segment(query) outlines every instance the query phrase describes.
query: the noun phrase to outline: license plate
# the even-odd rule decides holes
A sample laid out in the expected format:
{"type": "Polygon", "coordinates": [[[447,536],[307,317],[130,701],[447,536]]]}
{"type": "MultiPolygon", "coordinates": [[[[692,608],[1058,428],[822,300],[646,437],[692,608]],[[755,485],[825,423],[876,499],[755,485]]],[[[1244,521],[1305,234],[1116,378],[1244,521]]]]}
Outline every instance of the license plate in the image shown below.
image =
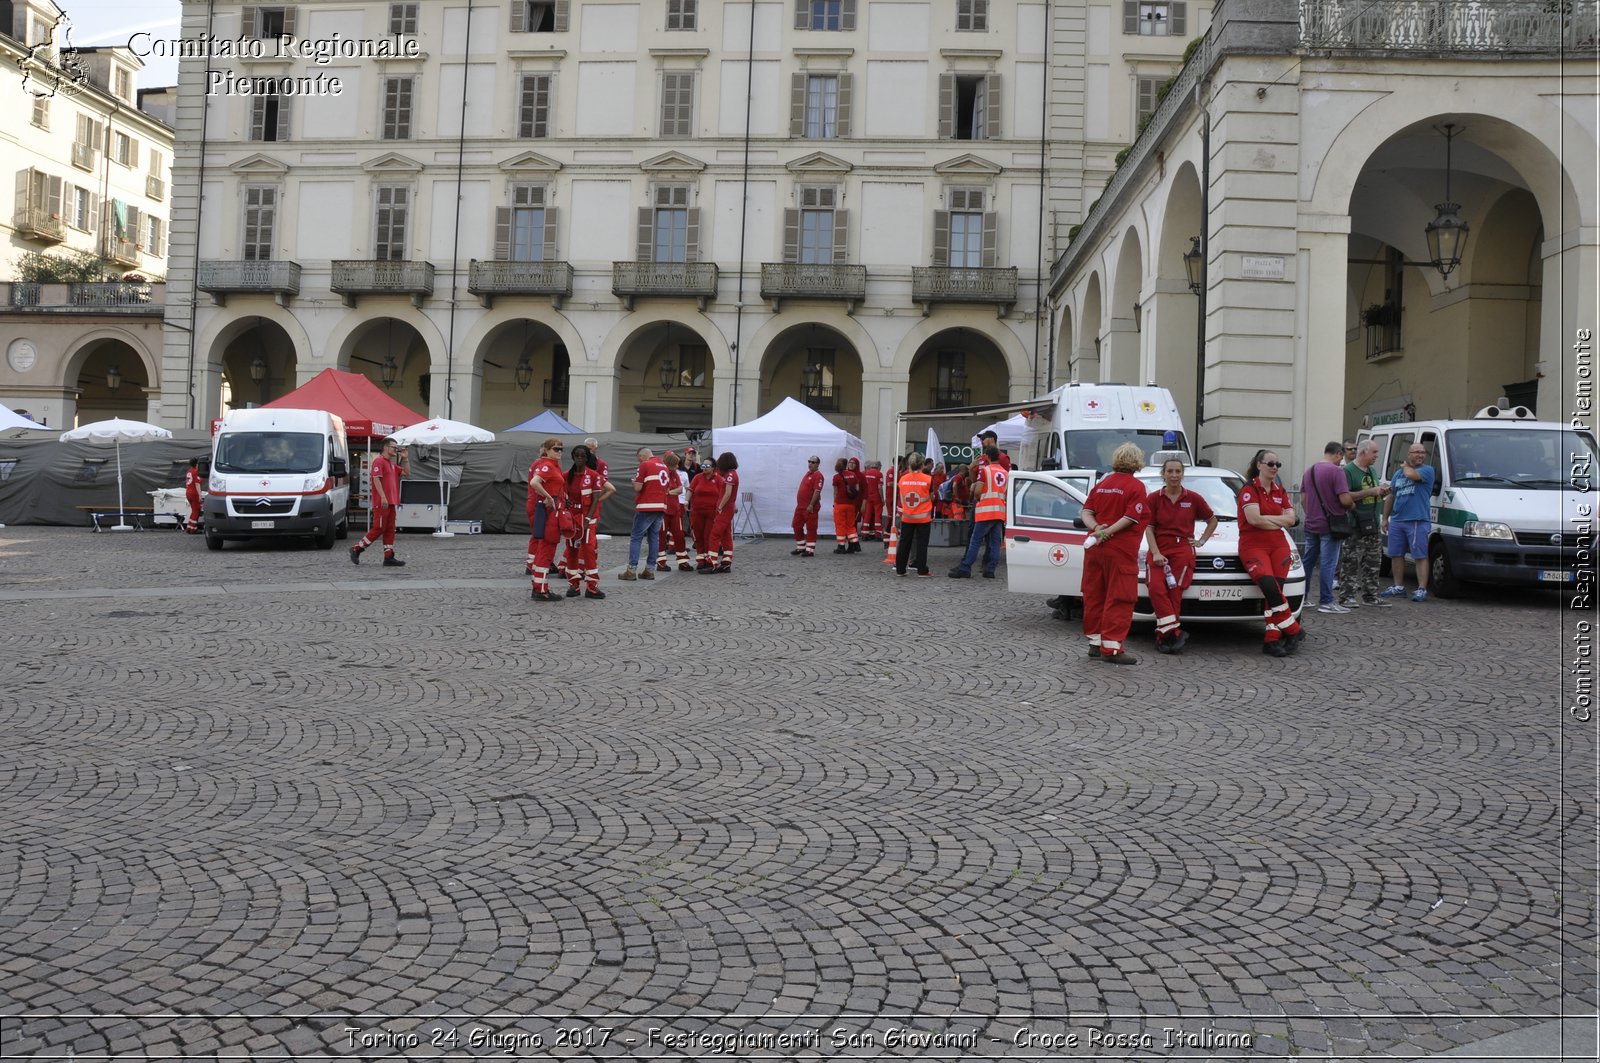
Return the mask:
{"type": "Polygon", "coordinates": [[[1538,574],[1538,580],[1546,582],[1568,583],[1575,582],[1575,573],[1561,570],[1541,570],[1538,574]]]}
{"type": "Polygon", "coordinates": [[[269,530],[275,527],[275,523],[270,520],[256,520],[251,522],[251,526],[253,530],[269,530]]]}
{"type": "Polygon", "coordinates": [[[1198,589],[1197,599],[1202,600],[1244,600],[1246,593],[1245,587],[1202,587],[1198,589]]]}

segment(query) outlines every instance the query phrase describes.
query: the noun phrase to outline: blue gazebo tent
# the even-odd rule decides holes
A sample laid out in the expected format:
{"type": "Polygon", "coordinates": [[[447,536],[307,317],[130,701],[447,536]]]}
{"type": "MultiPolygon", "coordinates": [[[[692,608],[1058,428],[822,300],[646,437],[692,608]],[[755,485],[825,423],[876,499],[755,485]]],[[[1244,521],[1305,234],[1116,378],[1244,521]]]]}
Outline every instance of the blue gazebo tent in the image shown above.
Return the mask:
{"type": "Polygon", "coordinates": [[[508,432],[531,432],[555,435],[567,435],[582,434],[585,430],[568,421],[552,410],[547,409],[532,418],[520,424],[504,430],[508,432]]]}

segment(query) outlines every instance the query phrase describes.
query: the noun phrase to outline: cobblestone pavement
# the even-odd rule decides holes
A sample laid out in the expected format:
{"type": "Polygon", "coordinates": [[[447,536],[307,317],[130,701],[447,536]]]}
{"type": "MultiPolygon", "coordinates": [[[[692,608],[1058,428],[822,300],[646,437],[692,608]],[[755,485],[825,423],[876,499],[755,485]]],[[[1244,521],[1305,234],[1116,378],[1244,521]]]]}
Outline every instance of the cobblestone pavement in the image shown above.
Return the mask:
{"type": "Polygon", "coordinates": [[[607,601],[528,602],[517,538],[402,536],[403,571],[306,548],[230,546],[218,555],[181,533],[10,527],[0,536],[0,1049],[5,1058],[184,1057],[728,1058],[793,1057],[1410,1058],[1595,1007],[1594,733],[1563,714],[1559,599],[1532,592],[1307,618],[1310,640],[1292,661],[1261,657],[1254,625],[1196,628],[1189,653],[1121,669],[1087,661],[1075,632],[1003,581],[893,578],[875,546],[862,555],[792,559],[783,540],[740,547],[733,575],[616,583],[624,542],[602,544],[607,601]]]}

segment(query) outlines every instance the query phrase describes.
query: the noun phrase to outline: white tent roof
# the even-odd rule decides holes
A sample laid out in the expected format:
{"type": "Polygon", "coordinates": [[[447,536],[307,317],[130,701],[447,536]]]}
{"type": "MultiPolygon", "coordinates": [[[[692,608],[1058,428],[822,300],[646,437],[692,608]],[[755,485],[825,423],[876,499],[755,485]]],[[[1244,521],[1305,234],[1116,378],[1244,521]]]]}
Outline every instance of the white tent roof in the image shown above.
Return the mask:
{"type": "Polygon", "coordinates": [[[16,428],[20,428],[40,430],[48,430],[46,427],[16,413],[4,405],[0,405],[0,430],[6,430],[16,428]]]}
{"type": "Polygon", "coordinates": [[[852,447],[858,454],[864,450],[860,439],[833,424],[820,414],[791,397],[787,397],[779,405],[766,414],[739,425],[714,429],[712,435],[717,449],[731,449],[741,445],[805,445],[852,447]]]}
{"type": "MultiPolygon", "coordinates": [[[[988,425],[983,431],[994,431],[997,436],[997,442],[1000,447],[1019,445],[1023,442],[1028,421],[1019,413],[1007,419],[988,425]]],[[[973,446],[977,445],[979,436],[975,434],[972,438],[973,446]]]]}
{"type": "MultiPolygon", "coordinates": [[[[791,526],[797,485],[807,470],[806,459],[813,453],[821,458],[824,473],[829,476],[836,458],[865,458],[861,440],[793,398],[787,398],[769,413],[743,424],[712,430],[714,452],[733,451],[738,459],[742,493],[750,497],[740,500],[740,517],[736,517],[736,532],[744,531],[751,512],[766,535],[784,534],[791,526]]],[[[826,489],[818,526],[825,535],[833,533],[831,495],[826,489]]]]}

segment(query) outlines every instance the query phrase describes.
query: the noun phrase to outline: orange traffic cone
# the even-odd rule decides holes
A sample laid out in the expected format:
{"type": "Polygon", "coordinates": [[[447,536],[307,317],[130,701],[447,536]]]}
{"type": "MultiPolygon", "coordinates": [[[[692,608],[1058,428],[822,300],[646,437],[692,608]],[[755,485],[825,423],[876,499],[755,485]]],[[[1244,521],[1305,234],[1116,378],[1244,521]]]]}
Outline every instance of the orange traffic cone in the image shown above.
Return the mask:
{"type": "Polygon", "coordinates": [[[888,565],[894,565],[896,562],[896,554],[898,542],[898,533],[897,529],[891,528],[887,544],[887,549],[883,564],[888,565]]]}

